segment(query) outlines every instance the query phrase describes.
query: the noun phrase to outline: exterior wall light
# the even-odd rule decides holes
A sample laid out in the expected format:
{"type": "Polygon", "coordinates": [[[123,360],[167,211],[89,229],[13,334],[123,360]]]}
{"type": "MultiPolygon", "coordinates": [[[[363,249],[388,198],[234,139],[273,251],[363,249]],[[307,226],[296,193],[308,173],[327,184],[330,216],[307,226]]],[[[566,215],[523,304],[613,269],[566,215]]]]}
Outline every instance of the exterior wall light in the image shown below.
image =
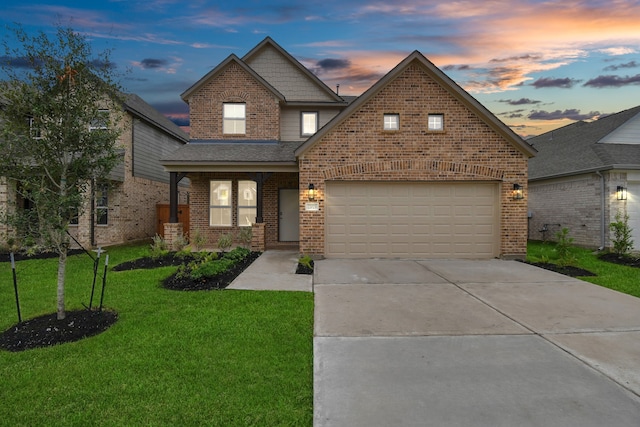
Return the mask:
{"type": "Polygon", "coordinates": [[[316,192],[314,185],[315,184],[309,184],[308,189],[308,200],[311,201],[315,200],[316,192]]]}
{"type": "Polygon", "coordinates": [[[627,188],[626,188],[622,186],[617,186],[616,194],[617,200],[627,200],[627,188]]]}
{"type": "Polygon", "coordinates": [[[518,184],[514,184],[513,187],[513,198],[514,200],[518,200],[523,199],[524,195],[523,194],[523,190],[522,186],[518,184]]]}

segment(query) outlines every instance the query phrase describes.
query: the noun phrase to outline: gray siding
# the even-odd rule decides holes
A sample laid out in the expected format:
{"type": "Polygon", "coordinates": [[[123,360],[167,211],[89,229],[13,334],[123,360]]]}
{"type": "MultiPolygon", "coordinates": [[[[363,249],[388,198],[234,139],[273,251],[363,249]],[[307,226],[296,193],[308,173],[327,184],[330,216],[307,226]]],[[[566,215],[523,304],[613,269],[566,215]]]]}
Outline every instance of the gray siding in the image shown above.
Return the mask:
{"type": "Polygon", "coordinates": [[[286,141],[305,141],[309,136],[301,137],[301,113],[304,111],[317,111],[319,114],[319,119],[318,130],[327,123],[341,111],[340,109],[336,108],[297,107],[295,108],[283,108],[281,111],[281,140],[286,141]]]}
{"type": "Polygon", "coordinates": [[[600,140],[601,143],[622,144],[633,144],[640,145],[640,113],[600,140]]]}
{"type": "Polygon", "coordinates": [[[133,176],[139,177],[159,182],[168,183],[170,174],[164,170],[160,163],[160,159],[166,157],[183,145],[183,144],[172,138],[165,133],[135,118],[133,126],[133,176]]]}
{"type": "Polygon", "coordinates": [[[312,81],[309,77],[272,47],[264,48],[258,55],[246,62],[249,66],[281,93],[284,95],[287,101],[335,101],[327,92],[316,83],[312,81]]]}

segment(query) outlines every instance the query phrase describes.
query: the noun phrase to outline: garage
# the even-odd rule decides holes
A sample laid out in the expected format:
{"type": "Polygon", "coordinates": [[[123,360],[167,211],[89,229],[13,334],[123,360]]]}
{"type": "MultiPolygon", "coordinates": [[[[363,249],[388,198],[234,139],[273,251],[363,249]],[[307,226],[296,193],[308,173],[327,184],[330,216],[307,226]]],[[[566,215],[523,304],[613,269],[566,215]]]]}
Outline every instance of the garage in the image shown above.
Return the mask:
{"type": "Polygon", "coordinates": [[[335,258],[475,258],[492,258],[498,256],[500,240],[498,182],[379,182],[331,181],[326,183],[325,209],[325,256],[335,258]]]}
{"type": "Polygon", "coordinates": [[[629,181],[628,186],[627,213],[629,217],[628,224],[632,230],[631,237],[634,243],[634,249],[637,250],[640,246],[640,181],[629,181]]]}

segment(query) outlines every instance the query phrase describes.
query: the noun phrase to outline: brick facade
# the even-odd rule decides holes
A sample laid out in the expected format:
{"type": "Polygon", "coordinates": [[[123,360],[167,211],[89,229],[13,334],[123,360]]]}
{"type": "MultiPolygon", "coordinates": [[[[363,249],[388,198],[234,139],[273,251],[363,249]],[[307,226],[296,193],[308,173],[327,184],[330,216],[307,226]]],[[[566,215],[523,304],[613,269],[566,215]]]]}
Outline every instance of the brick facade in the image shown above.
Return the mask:
{"type": "Polygon", "coordinates": [[[189,98],[190,120],[190,138],[195,139],[242,139],[277,140],[280,135],[280,109],[278,99],[251,75],[236,63],[232,62],[214,78],[207,82],[189,98]],[[240,135],[226,135],[222,133],[223,115],[223,103],[238,102],[246,103],[246,134],[240,135]]]}
{"type": "Polygon", "coordinates": [[[527,181],[527,157],[501,136],[427,74],[419,64],[411,64],[394,80],[385,86],[343,122],[337,125],[299,158],[300,191],[304,192],[309,183],[313,183],[318,193],[316,200],[321,205],[318,212],[301,211],[300,224],[300,249],[302,253],[320,255],[324,253],[324,193],[326,180],[385,181],[497,181],[502,183],[500,197],[500,255],[506,257],[521,257],[526,254],[527,232],[527,193],[523,200],[512,200],[513,183],[525,185],[527,181]],[[444,114],[445,131],[432,132],[427,130],[427,117],[429,113],[444,114]],[[400,114],[400,131],[383,131],[383,117],[385,113],[400,114]]]}
{"type": "Polygon", "coordinates": [[[618,209],[624,211],[626,201],[616,200],[616,189],[618,185],[627,186],[627,174],[622,172],[602,172],[602,177],[595,173],[590,173],[560,178],[534,181],[529,184],[529,210],[531,214],[529,234],[529,239],[557,241],[555,234],[565,227],[569,229],[569,237],[574,239],[573,243],[577,245],[592,248],[611,247],[609,224],[615,220],[615,216],[618,209]],[[604,225],[602,213],[602,182],[604,178],[604,225]],[[602,235],[604,229],[604,246],[602,235]]]}
{"type": "MultiPolygon", "coordinates": [[[[230,233],[234,237],[234,241],[238,244],[237,237],[241,229],[237,225],[237,196],[238,180],[251,180],[250,174],[241,172],[233,173],[215,172],[217,173],[196,173],[187,175],[191,181],[190,206],[190,235],[197,230],[206,238],[207,245],[215,247],[220,236],[230,233]],[[210,186],[210,180],[232,180],[232,227],[213,227],[209,226],[210,186]]],[[[264,245],[268,248],[291,245],[290,242],[279,242],[278,236],[279,218],[279,206],[278,201],[280,189],[294,189],[299,187],[297,173],[273,173],[265,182],[263,188],[263,195],[264,245]]]]}

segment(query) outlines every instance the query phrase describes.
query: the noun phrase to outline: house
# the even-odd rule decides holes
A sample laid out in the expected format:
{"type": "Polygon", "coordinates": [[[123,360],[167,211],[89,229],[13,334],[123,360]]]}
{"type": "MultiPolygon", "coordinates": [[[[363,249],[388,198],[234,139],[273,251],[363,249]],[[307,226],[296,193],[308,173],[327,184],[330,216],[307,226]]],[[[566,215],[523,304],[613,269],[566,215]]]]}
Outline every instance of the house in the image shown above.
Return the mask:
{"type": "Polygon", "coordinates": [[[579,121],[527,140],[538,150],[538,155],[529,162],[529,184],[530,238],[543,240],[548,239],[553,240],[556,233],[562,228],[568,228],[574,243],[586,247],[603,248],[612,246],[609,224],[615,221],[616,212],[629,214],[629,224],[633,229],[632,236],[637,248],[640,243],[640,105],[590,122],[579,121]]]}
{"type": "MultiPolygon", "coordinates": [[[[526,252],[527,205],[521,190],[527,180],[527,161],[536,151],[416,50],[373,86],[355,100],[340,97],[268,36],[241,59],[232,54],[181,95],[190,107],[191,141],[161,161],[172,177],[173,187],[186,175],[191,181],[190,233],[197,231],[213,243],[221,234],[236,234],[241,227],[253,227],[253,246],[259,250],[295,243],[301,253],[319,257],[431,257],[466,258],[523,257],[526,252]]],[[[164,233],[171,239],[183,232],[173,213],[164,233]]]]}
{"type": "MultiPolygon", "coordinates": [[[[188,141],[188,135],[172,122],[135,94],[127,94],[124,98],[124,114],[120,125],[123,130],[116,146],[121,147],[122,161],[111,172],[106,181],[90,183],[91,197],[76,221],[69,226],[69,234],[86,248],[116,244],[152,237],[158,230],[157,204],[169,203],[169,176],[159,163],[159,159],[174,151],[188,141]]],[[[15,183],[5,180],[0,181],[0,207],[15,208],[29,209],[29,201],[20,199],[15,190],[15,183]]],[[[184,180],[178,193],[180,203],[186,204],[188,197],[188,181],[184,180]]],[[[0,225],[0,235],[11,237],[11,230],[4,225],[0,225]]]]}

